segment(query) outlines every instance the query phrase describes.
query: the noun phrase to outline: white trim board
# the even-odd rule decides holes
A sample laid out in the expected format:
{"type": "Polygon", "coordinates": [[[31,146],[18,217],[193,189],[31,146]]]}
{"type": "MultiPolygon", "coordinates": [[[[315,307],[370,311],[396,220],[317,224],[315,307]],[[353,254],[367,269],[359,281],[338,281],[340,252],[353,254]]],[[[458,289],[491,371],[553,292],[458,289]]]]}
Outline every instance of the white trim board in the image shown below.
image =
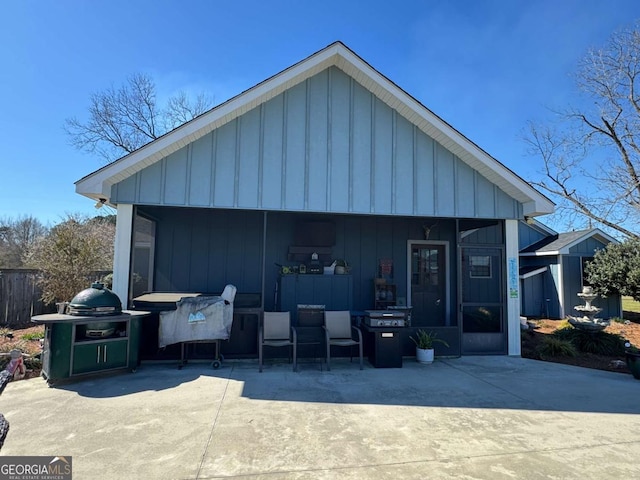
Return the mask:
{"type": "Polygon", "coordinates": [[[522,275],[518,275],[520,280],[524,280],[540,274],[545,272],[549,269],[547,268],[549,267],[545,266],[532,271],[522,275]]]}

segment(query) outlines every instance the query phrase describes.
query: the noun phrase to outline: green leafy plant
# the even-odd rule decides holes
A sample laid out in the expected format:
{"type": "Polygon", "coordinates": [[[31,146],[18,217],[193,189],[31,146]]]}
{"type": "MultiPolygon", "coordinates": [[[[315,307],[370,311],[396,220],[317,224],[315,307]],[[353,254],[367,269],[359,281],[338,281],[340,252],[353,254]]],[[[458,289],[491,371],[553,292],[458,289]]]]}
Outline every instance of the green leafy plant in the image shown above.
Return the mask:
{"type": "Polygon", "coordinates": [[[428,332],[421,329],[416,332],[417,339],[411,336],[411,340],[416,344],[417,348],[422,349],[432,349],[435,342],[436,343],[440,343],[449,348],[449,344],[445,341],[435,337],[437,337],[436,333],[432,332],[428,332]]]}
{"type": "Polygon", "coordinates": [[[585,272],[596,293],[605,296],[620,294],[626,296],[630,296],[635,300],[640,300],[640,238],[632,238],[619,243],[610,243],[603,249],[597,251],[592,261],[586,264],[585,272]]]}
{"type": "Polygon", "coordinates": [[[568,340],[564,340],[553,336],[546,336],[537,350],[539,357],[543,359],[549,357],[576,357],[578,353],[576,348],[572,342],[568,340]]]}
{"type": "Polygon", "coordinates": [[[38,332],[33,332],[27,333],[23,335],[19,338],[29,341],[34,340],[39,340],[44,338],[44,331],[36,331],[38,332]]]}

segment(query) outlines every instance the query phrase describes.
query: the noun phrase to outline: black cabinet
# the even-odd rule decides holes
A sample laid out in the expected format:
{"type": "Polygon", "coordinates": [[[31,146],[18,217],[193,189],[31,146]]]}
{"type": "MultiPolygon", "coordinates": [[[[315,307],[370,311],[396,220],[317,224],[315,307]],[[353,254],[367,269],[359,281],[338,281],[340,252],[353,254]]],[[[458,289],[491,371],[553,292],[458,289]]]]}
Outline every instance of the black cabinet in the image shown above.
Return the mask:
{"type": "Polygon", "coordinates": [[[315,275],[294,274],[281,276],[279,280],[279,289],[278,310],[291,312],[293,325],[297,325],[297,311],[298,305],[324,305],[326,310],[352,310],[353,298],[353,281],[351,275],[315,275]]]}
{"type": "Polygon", "coordinates": [[[259,323],[262,316],[262,308],[234,308],[233,319],[229,340],[221,343],[221,352],[226,356],[230,358],[237,356],[244,358],[257,355],[258,349],[258,339],[257,341],[259,323]]]}
{"type": "Polygon", "coordinates": [[[384,328],[380,327],[376,328],[364,325],[364,333],[365,349],[368,353],[370,363],[377,368],[402,368],[401,333],[405,330],[401,328],[384,328]]]}

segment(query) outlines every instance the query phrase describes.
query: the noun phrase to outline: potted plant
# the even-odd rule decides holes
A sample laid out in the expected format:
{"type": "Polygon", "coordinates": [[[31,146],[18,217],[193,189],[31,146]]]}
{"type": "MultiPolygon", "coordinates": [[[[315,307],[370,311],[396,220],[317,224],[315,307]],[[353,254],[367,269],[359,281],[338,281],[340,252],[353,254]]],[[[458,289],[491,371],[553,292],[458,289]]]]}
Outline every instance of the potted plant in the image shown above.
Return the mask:
{"type": "Polygon", "coordinates": [[[634,378],[640,380],[640,350],[629,342],[630,341],[625,341],[625,351],[626,363],[634,378]]]}
{"type": "Polygon", "coordinates": [[[434,358],[434,343],[440,343],[449,348],[449,344],[445,341],[436,337],[436,333],[430,332],[421,329],[416,332],[416,338],[410,337],[412,341],[416,344],[416,355],[418,363],[428,364],[432,363],[434,358]]]}
{"type": "Polygon", "coordinates": [[[335,261],[335,274],[344,274],[348,272],[348,265],[346,261],[342,259],[339,259],[335,261]]]}

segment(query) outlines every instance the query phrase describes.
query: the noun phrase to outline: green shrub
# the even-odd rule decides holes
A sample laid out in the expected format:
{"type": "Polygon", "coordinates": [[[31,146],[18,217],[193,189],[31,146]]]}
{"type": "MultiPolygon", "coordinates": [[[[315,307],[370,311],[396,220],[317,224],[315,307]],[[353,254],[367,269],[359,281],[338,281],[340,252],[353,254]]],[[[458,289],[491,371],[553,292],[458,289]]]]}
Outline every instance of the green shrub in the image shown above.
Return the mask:
{"type": "Polygon", "coordinates": [[[572,341],[575,335],[576,329],[569,324],[566,327],[560,328],[556,330],[553,334],[553,336],[559,339],[563,340],[572,341]]]}
{"type": "Polygon", "coordinates": [[[575,347],[571,341],[565,340],[551,336],[546,336],[537,350],[538,355],[542,358],[551,357],[558,357],[562,356],[567,357],[575,357],[578,353],[575,347]]]}
{"type": "Polygon", "coordinates": [[[620,323],[624,324],[625,322],[626,321],[622,318],[618,317],[612,317],[611,319],[610,317],[610,322],[620,323]]]}
{"type": "Polygon", "coordinates": [[[603,331],[597,332],[590,332],[571,327],[558,330],[552,335],[561,340],[570,341],[580,352],[587,353],[612,356],[624,354],[624,340],[620,335],[609,333],[603,331]]]}

